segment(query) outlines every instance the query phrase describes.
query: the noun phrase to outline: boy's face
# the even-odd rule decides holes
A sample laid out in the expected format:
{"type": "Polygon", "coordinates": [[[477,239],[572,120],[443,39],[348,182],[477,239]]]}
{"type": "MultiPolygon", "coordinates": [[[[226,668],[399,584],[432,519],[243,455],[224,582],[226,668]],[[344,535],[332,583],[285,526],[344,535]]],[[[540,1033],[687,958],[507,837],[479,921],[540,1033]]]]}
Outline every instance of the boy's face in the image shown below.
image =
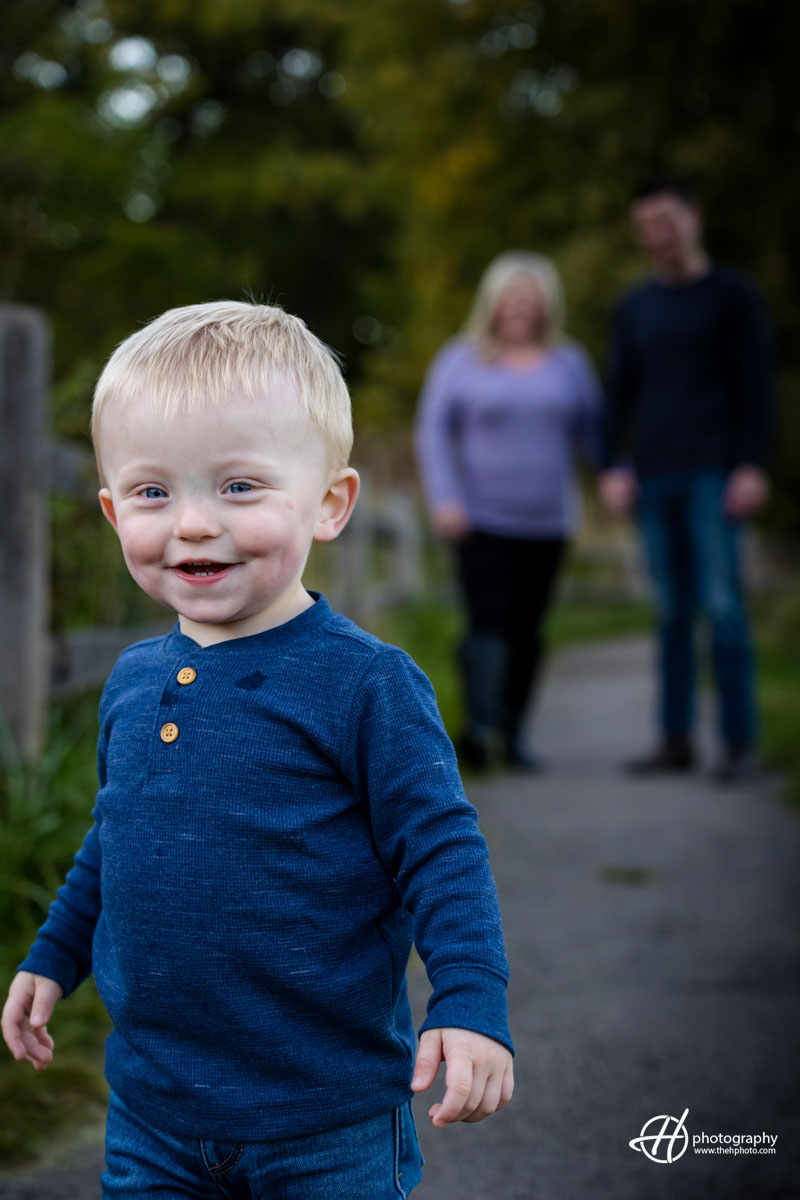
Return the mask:
{"type": "Polygon", "coordinates": [[[145,407],[112,402],[100,421],[100,450],[108,486],[100,491],[102,509],[118,533],[129,572],[144,591],[179,614],[182,631],[203,645],[260,632],[291,619],[311,604],[300,580],[312,540],[332,540],[345,525],[357,497],[358,477],[351,468],[331,472],[321,438],[288,395],[260,402],[234,397],[224,408],[167,419],[145,407]]]}

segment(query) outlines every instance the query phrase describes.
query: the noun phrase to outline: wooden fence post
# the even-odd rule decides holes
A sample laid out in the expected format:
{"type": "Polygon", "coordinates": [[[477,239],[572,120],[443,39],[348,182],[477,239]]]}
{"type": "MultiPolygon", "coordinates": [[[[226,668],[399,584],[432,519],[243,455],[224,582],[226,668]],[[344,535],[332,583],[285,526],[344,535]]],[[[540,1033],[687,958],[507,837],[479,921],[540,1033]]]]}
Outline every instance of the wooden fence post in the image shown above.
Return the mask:
{"type": "Polygon", "coordinates": [[[38,309],[0,304],[0,708],[22,757],[33,760],[42,747],[48,680],[48,493],[49,489],[47,400],[50,370],[50,341],[47,320],[38,309]]]}

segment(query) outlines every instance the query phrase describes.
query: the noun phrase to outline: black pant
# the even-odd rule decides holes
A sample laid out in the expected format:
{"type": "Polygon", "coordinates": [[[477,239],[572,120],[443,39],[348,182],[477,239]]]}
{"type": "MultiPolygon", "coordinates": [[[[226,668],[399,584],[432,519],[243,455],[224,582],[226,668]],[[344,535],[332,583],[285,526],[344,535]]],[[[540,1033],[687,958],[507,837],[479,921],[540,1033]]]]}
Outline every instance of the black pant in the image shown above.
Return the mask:
{"type": "Polygon", "coordinates": [[[504,642],[506,652],[506,669],[501,702],[509,732],[515,733],[522,717],[541,658],[543,619],[549,606],[566,546],[565,538],[516,539],[475,531],[456,546],[459,579],[467,611],[468,639],[491,634],[504,642]]]}

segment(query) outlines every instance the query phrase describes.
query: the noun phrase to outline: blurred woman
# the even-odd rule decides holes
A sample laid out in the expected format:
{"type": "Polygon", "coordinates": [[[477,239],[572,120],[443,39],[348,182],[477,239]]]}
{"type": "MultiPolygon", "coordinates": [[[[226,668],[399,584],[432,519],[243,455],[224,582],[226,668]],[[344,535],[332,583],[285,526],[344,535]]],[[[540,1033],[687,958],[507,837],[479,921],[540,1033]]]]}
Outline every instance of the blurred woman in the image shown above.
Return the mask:
{"type": "Polygon", "coordinates": [[[435,531],[455,546],[459,580],[467,612],[467,633],[460,652],[467,722],[458,746],[461,758],[472,767],[486,767],[498,747],[506,764],[533,771],[542,765],[523,740],[523,721],[542,651],[542,626],[578,507],[573,465],[578,451],[595,460],[599,439],[601,390],[586,351],[563,336],[563,294],[557,270],[548,258],[527,252],[512,251],[495,258],[482,277],[463,334],[443,346],[428,370],[421,398],[415,436],[419,468],[435,531]]]}

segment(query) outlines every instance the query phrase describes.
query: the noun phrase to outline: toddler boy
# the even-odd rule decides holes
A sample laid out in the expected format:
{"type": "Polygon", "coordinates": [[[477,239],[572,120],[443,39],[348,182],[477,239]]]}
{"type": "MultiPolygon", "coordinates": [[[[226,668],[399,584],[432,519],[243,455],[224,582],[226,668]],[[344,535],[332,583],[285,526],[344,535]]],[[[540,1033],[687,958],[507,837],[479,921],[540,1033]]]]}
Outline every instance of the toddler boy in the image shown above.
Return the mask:
{"type": "Polygon", "coordinates": [[[227,302],[171,310],[122,343],[97,384],[92,418],[103,511],[116,530],[130,574],[147,593],[179,614],[174,632],[126,649],[108,679],[100,707],[99,784],[93,826],[10,990],[3,1016],[3,1035],[13,1055],[44,1069],[54,1053],[47,1025],[55,1004],[92,972],[113,1022],[105,1062],[111,1091],[103,1197],[279,1195],[287,1199],[405,1197],[419,1180],[421,1163],[410,1108],[410,1092],[426,1090],[446,1060],[446,1095],[429,1109],[434,1125],[479,1120],[506,1104],[514,1087],[505,998],[507,971],[496,894],[475,812],[466,801],[431,687],[410,659],[333,612],[300,581],[312,541],[331,541],[344,528],[358,495],[358,475],[347,464],[352,440],[349,395],[334,359],[301,321],[274,307],[227,302]],[[416,1060],[404,973],[413,937],[433,987],[416,1060]]]}

